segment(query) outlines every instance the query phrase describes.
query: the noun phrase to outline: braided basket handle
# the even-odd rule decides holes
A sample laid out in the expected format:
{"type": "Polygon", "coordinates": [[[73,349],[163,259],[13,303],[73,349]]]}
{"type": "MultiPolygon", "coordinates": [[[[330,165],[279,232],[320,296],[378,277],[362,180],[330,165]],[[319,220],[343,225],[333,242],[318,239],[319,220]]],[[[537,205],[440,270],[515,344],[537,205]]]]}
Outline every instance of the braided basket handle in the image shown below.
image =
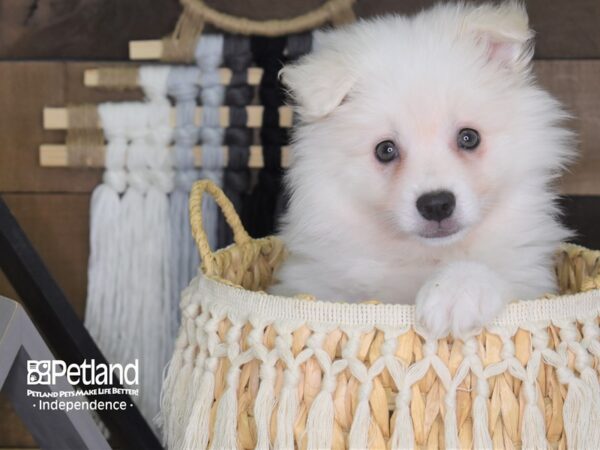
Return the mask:
{"type": "Polygon", "coordinates": [[[244,244],[252,239],[245,230],[237,213],[233,205],[220,188],[210,180],[200,180],[195,183],[191,189],[189,201],[190,221],[193,236],[198,248],[202,261],[206,269],[209,273],[215,260],[214,253],[210,247],[206,233],[203,226],[202,201],[204,193],[208,193],[215,201],[220,208],[227,222],[233,231],[235,244],[244,244]]]}

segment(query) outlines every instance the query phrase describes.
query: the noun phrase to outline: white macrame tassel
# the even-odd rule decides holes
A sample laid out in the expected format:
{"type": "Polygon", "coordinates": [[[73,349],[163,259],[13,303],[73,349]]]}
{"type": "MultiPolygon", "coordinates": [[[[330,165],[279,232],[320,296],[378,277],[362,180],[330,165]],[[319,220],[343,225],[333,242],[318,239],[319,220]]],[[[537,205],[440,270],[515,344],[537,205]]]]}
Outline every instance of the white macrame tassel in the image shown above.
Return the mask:
{"type": "Polygon", "coordinates": [[[584,384],[586,384],[591,392],[590,399],[590,425],[589,434],[587,438],[587,445],[590,446],[600,444],[600,388],[598,380],[598,375],[595,369],[589,366],[580,367],[580,377],[584,384]]]}
{"type": "Polygon", "coordinates": [[[176,124],[174,132],[174,142],[173,160],[176,171],[175,176],[175,187],[170,197],[170,208],[172,244],[171,251],[171,297],[172,307],[175,312],[173,316],[172,332],[177,333],[179,301],[181,293],[196,274],[199,262],[199,256],[190,230],[188,207],[190,190],[193,184],[198,178],[199,174],[195,167],[193,148],[198,140],[199,130],[195,123],[196,102],[199,91],[200,70],[196,67],[173,67],[169,73],[168,86],[169,94],[175,99],[176,117],[176,124]]]}
{"type": "Polygon", "coordinates": [[[277,413],[277,427],[275,447],[277,450],[294,449],[294,426],[297,414],[298,406],[297,378],[288,371],[285,376],[284,386],[281,391],[277,413]]]}
{"type": "MultiPolygon", "coordinates": [[[[334,407],[331,389],[331,381],[329,386],[321,390],[312,403],[307,419],[306,425],[307,449],[331,449],[333,437],[334,413],[334,407]]],[[[335,379],[333,382],[333,388],[335,388],[335,379]]]]}
{"type": "Polygon", "coordinates": [[[169,67],[143,66],[139,71],[140,83],[147,98],[145,104],[147,108],[146,162],[149,185],[144,201],[144,216],[146,240],[144,247],[145,255],[143,297],[141,308],[141,341],[142,349],[141,369],[145,375],[145,383],[144,408],[153,419],[158,413],[163,371],[174,345],[171,332],[172,318],[170,279],[170,228],[168,195],[173,189],[173,174],[169,148],[172,135],[170,124],[170,105],[166,96],[169,67]]]}
{"type": "Polygon", "coordinates": [[[349,442],[349,448],[353,450],[363,450],[368,448],[369,435],[369,431],[371,419],[369,401],[371,386],[370,381],[367,382],[360,387],[360,400],[354,414],[354,418],[351,427],[348,438],[349,442]]]}
{"type": "MultiPolygon", "coordinates": [[[[177,403],[178,409],[172,413],[176,416],[173,420],[178,425],[175,433],[178,437],[176,442],[181,442],[184,448],[194,448],[203,449],[207,447],[210,434],[209,426],[212,406],[214,402],[215,375],[219,359],[215,354],[216,347],[220,341],[217,333],[222,317],[213,316],[204,323],[197,323],[198,329],[203,329],[204,333],[201,338],[197,338],[203,352],[208,352],[203,358],[203,366],[197,364],[194,370],[202,373],[197,392],[194,393],[191,405],[186,401],[189,395],[189,383],[190,375],[193,380],[193,372],[188,371],[186,364],[185,372],[177,382],[172,400],[177,403]],[[187,410],[182,405],[189,405],[191,409],[187,410]],[[182,422],[187,424],[180,429],[182,422]],[[189,422],[187,413],[190,417],[189,422]]],[[[183,317],[185,321],[190,311],[186,307],[183,317]]],[[[191,328],[188,328],[188,333],[191,337],[191,328]]],[[[191,357],[191,354],[186,356],[186,360],[191,357]]]]}
{"type": "Polygon", "coordinates": [[[275,405],[274,391],[275,377],[276,373],[274,367],[266,361],[262,361],[260,372],[260,384],[254,404],[254,416],[256,427],[257,440],[256,449],[261,450],[267,450],[271,448],[270,435],[270,426],[272,413],[275,405]]]}
{"type": "Polygon", "coordinates": [[[157,412],[150,407],[147,397],[151,393],[152,385],[148,383],[148,373],[144,368],[143,338],[141,334],[143,323],[143,310],[145,306],[145,287],[148,275],[148,260],[146,253],[149,239],[145,222],[145,199],[149,183],[146,161],[147,109],[143,103],[120,103],[119,105],[128,121],[127,137],[130,141],[127,157],[127,175],[129,187],[122,199],[122,212],[120,226],[123,237],[117,264],[121,266],[119,284],[119,313],[114,319],[118,332],[114,336],[123,336],[116,344],[120,358],[124,363],[139,360],[140,368],[139,396],[134,400],[149,423],[157,412]]]}
{"type": "Polygon", "coordinates": [[[544,418],[537,404],[537,392],[534,382],[529,382],[525,381],[523,384],[524,394],[526,403],[523,415],[523,420],[521,433],[522,439],[522,445],[524,449],[539,450],[544,450],[548,448],[548,443],[546,437],[544,418]]]}
{"type": "Polygon", "coordinates": [[[213,439],[211,446],[211,450],[233,449],[237,448],[237,417],[238,413],[237,396],[237,390],[240,372],[240,368],[236,366],[231,366],[227,377],[228,385],[226,390],[222,395],[218,402],[213,439]]]}
{"type": "MultiPolygon", "coordinates": [[[[184,362],[173,387],[173,394],[171,398],[170,411],[168,426],[168,433],[171,443],[179,443],[183,436],[182,436],[185,429],[185,424],[188,419],[187,403],[188,397],[188,392],[190,388],[190,383],[194,369],[193,364],[193,358],[194,349],[191,347],[187,347],[183,356],[184,362]]],[[[176,449],[179,445],[173,445],[176,449]]]]}
{"type": "Polygon", "coordinates": [[[210,418],[214,395],[214,387],[215,383],[214,374],[214,370],[216,370],[216,360],[214,357],[211,361],[207,360],[206,364],[215,367],[206,368],[202,375],[198,390],[194,392],[194,402],[186,429],[182,448],[189,449],[205,449],[208,444],[210,433],[210,418]]]}
{"type": "MultiPolygon", "coordinates": [[[[201,177],[209,179],[219,186],[223,186],[223,165],[221,148],[223,137],[223,131],[220,125],[219,107],[223,104],[224,89],[221,84],[218,69],[221,64],[223,55],[223,35],[205,35],[198,42],[195,53],[196,62],[202,73],[202,85],[201,96],[203,107],[203,121],[201,131],[201,137],[203,148],[203,156],[201,177]]],[[[218,234],[219,210],[215,202],[210,198],[206,197],[203,201],[202,209],[204,220],[204,226],[211,248],[216,249],[218,245],[218,234]]]]}
{"type": "MultiPolygon", "coordinates": [[[[119,107],[127,117],[128,125],[127,137],[130,141],[127,153],[127,177],[129,186],[122,199],[122,211],[120,225],[122,240],[117,264],[121,267],[118,283],[118,311],[112,323],[116,323],[116,334],[122,337],[114,344],[122,363],[127,363],[141,358],[141,347],[139,334],[141,325],[140,310],[143,306],[143,297],[140,293],[143,288],[146,259],[144,255],[144,242],[146,237],[144,233],[144,197],[148,188],[148,181],[145,161],[146,109],[142,103],[120,103],[119,107]]],[[[137,399],[139,403],[144,395],[141,391],[137,399]]],[[[143,386],[143,375],[139,374],[141,378],[143,386]]]]}
{"type": "Polygon", "coordinates": [[[90,255],[88,269],[88,294],[86,304],[85,325],[109,361],[114,361],[114,355],[109,352],[112,350],[111,339],[113,332],[110,328],[113,321],[119,274],[118,257],[120,242],[120,223],[121,205],[120,194],[125,191],[127,184],[125,166],[127,143],[125,136],[125,123],[118,107],[113,104],[102,104],[97,108],[108,143],[106,151],[105,170],[103,177],[103,183],[94,190],[91,200],[90,215],[90,255]]]}
{"type": "Polygon", "coordinates": [[[411,395],[410,388],[406,386],[397,394],[395,406],[396,405],[394,428],[390,441],[390,449],[395,450],[404,450],[413,449],[415,446],[415,441],[412,418],[410,412],[410,401],[411,395]]]}
{"type": "Polygon", "coordinates": [[[489,449],[493,447],[493,445],[489,431],[488,424],[488,408],[489,386],[487,380],[483,378],[479,378],[477,382],[477,395],[474,400],[472,413],[473,423],[473,438],[474,448],[479,449],[489,449]]]}
{"type": "Polygon", "coordinates": [[[445,445],[447,449],[456,449],[460,448],[457,427],[457,423],[455,401],[455,392],[448,392],[445,400],[446,410],[444,418],[444,431],[445,445]]]}
{"type": "Polygon", "coordinates": [[[178,335],[173,356],[167,368],[161,391],[160,402],[160,416],[156,421],[158,427],[162,430],[163,440],[163,444],[167,445],[173,437],[174,430],[173,419],[171,404],[173,397],[176,380],[182,368],[183,362],[183,354],[187,341],[187,337],[183,332],[178,335]]]}
{"type": "Polygon", "coordinates": [[[571,370],[566,367],[560,367],[556,370],[561,383],[568,384],[567,396],[563,405],[563,418],[568,447],[577,449],[594,448],[587,446],[587,437],[591,426],[599,426],[596,424],[590,424],[591,408],[591,392],[583,382],[575,377],[571,370]]]}

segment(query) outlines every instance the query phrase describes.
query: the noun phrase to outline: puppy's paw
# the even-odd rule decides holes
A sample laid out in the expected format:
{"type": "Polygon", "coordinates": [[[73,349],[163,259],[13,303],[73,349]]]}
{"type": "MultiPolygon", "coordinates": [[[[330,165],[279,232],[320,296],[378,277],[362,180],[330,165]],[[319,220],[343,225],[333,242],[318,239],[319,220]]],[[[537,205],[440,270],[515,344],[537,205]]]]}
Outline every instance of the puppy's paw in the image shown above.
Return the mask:
{"type": "Polygon", "coordinates": [[[464,337],[493,320],[501,311],[509,296],[507,284],[494,272],[482,264],[473,262],[456,262],[449,265],[433,276],[422,286],[417,295],[416,302],[416,317],[419,325],[433,338],[441,338],[451,332],[455,337],[464,337]]]}

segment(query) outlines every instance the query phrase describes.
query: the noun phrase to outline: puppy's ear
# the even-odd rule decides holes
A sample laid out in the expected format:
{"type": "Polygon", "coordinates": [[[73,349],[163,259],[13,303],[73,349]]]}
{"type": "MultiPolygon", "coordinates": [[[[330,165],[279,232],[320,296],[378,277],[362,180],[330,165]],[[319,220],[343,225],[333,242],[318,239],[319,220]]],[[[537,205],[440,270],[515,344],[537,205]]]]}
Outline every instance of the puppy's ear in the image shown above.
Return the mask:
{"type": "Polygon", "coordinates": [[[324,37],[315,51],[301,58],[298,62],[285,66],[280,72],[280,77],[284,85],[288,90],[296,104],[297,110],[302,119],[308,122],[317,120],[327,115],[340,105],[354,84],[355,79],[348,65],[347,57],[341,49],[336,48],[333,32],[324,37]]]}
{"type": "Polygon", "coordinates": [[[486,4],[476,7],[467,12],[463,30],[472,34],[481,44],[486,46],[489,60],[496,62],[515,71],[520,71],[528,67],[534,52],[534,33],[529,27],[528,17],[524,4],[518,1],[510,0],[498,5],[486,4]]]}

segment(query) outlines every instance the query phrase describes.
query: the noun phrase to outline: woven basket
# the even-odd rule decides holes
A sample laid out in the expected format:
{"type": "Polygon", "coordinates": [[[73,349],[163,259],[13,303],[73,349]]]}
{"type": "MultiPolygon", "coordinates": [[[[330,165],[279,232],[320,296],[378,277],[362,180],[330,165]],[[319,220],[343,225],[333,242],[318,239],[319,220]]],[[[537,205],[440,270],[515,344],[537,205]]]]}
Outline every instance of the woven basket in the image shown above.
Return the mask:
{"type": "Polygon", "coordinates": [[[598,380],[600,341],[598,318],[600,305],[600,253],[567,244],[557,252],[557,274],[563,296],[510,304],[498,319],[478,335],[463,341],[451,339],[427,340],[414,326],[413,305],[329,303],[306,298],[275,297],[261,292],[271,284],[273,272],[286,256],[283,244],[275,237],[251,240],[224,194],[212,183],[203,180],[194,186],[190,200],[192,229],[203,260],[202,272],[183,293],[181,329],[163,388],[162,411],[166,444],[171,448],[199,449],[388,448],[600,448],[600,388],[598,380]],[[205,191],[214,197],[234,231],[236,244],[212,254],[202,227],[201,204],[205,191]]]}

